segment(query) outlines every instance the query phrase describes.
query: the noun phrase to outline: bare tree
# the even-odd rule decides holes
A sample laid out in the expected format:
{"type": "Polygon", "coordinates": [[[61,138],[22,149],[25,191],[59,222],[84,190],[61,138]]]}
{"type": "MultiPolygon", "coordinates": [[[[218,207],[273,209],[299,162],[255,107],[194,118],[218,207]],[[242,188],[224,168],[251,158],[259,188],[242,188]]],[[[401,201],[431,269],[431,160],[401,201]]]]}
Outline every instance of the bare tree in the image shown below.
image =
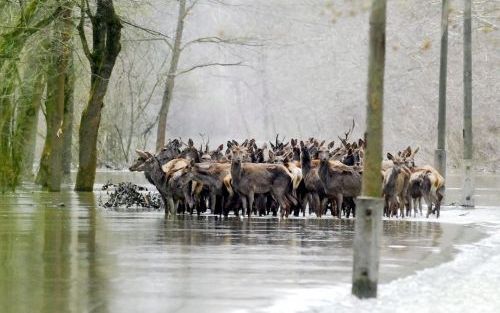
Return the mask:
{"type": "MultiPolygon", "coordinates": [[[[241,61],[225,63],[226,62],[210,62],[194,65],[185,69],[178,70],[179,62],[182,52],[188,47],[192,45],[205,43],[218,44],[256,45],[248,40],[237,38],[222,38],[218,36],[202,37],[189,41],[182,45],[182,41],[185,19],[197,4],[200,0],[192,0],[188,5],[186,0],[179,0],[179,9],[176,29],[173,44],[166,38],[166,41],[171,51],[170,67],[169,67],[163,95],[162,103],[160,108],[156,140],[156,149],[160,150],[165,143],[168,113],[172,102],[175,83],[175,79],[179,76],[190,72],[194,70],[204,68],[216,66],[237,66],[242,65],[241,61]]],[[[222,4],[220,1],[218,4],[222,4]]]]}
{"type": "Polygon", "coordinates": [[[94,182],[97,160],[97,138],[101,117],[101,112],[104,105],[104,98],[106,94],[109,82],[115,63],[117,57],[121,49],[120,41],[122,24],[114,9],[114,5],[112,0],[97,0],[96,4],[97,6],[95,14],[92,14],[87,1],[81,1],[81,18],[78,28],[84,52],[90,64],[91,72],[91,84],[87,106],[84,110],[81,117],[79,133],[79,164],[75,186],[75,190],[80,191],[92,191],[94,182]],[[92,26],[92,33],[93,43],[91,52],[87,41],[84,29],[84,21],[86,16],[90,19],[92,26]]]}

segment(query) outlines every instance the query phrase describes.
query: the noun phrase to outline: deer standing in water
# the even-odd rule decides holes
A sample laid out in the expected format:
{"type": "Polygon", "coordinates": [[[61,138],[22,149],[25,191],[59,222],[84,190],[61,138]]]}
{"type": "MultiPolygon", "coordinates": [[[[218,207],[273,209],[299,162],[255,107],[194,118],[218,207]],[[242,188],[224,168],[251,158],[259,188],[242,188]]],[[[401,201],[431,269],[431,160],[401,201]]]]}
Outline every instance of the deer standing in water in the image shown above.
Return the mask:
{"type": "Polygon", "coordinates": [[[292,194],[293,187],[292,178],[289,172],[283,165],[277,164],[247,163],[244,161],[248,159],[248,152],[246,148],[238,145],[233,145],[231,148],[232,153],[231,160],[231,173],[233,189],[240,195],[243,208],[243,213],[248,212],[249,218],[251,215],[255,194],[271,193],[272,197],[278,202],[281,208],[281,216],[288,217],[289,211],[291,204],[296,205],[297,201],[292,194]]]}

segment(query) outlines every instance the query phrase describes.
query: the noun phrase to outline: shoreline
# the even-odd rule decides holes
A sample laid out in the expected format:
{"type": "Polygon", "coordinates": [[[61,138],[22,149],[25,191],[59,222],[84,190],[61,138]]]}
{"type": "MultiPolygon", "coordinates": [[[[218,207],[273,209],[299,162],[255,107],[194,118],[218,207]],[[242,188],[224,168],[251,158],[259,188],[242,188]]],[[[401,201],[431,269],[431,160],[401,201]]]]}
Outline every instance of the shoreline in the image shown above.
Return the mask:
{"type": "Polygon", "coordinates": [[[486,236],[481,239],[467,244],[452,245],[459,252],[454,254],[451,260],[425,269],[419,270],[414,274],[399,278],[386,283],[379,284],[378,299],[360,300],[350,294],[350,284],[327,286],[310,290],[298,290],[276,301],[273,306],[261,312],[332,312],[405,312],[500,312],[500,299],[492,296],[500,285],[500,232],[500,209],[492,207],[478,207],[471,209],[452,207],[443,211],[441,220],[434,219],[416,218],[411,221],[461,225],[463,228],[469,225],[481,231],[486,236]],[[335,295],[328,299],[323,295],[335,295]],[[296,301],[300,294],[301,300],[296,301]]]}

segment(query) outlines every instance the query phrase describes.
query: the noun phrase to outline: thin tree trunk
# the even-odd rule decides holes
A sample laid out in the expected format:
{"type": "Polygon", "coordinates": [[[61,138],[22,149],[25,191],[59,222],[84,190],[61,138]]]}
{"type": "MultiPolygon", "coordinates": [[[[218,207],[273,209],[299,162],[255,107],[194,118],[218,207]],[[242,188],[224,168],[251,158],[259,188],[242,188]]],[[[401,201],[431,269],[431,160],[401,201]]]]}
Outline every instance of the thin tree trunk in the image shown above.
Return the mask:
{"type": "Polygon", "coordinates": [[[441,32],[440,68],[439,79],[439,102],[438,125],[438,140],[437,149],[435,155],[435,163],[437,169],[444,178],[446,175],[446,97],[447,75],[447,65],[448,43],[448,17],[449,11],[448,4],[448,0],[442,0],[442,9],[441,32]]]}
{"type": "Polygon", "coordinates": [[[104,98],[107,91],[109,80],[118,55],[121,49],[120,41],[122,25],[119,18],[115,12],[112,0],[98,0],[96,14],[91,18],[93,37],[93,52],[88,51],[88,45],[85,38],[83,27],[83,23],[80,24],[79,31],[84,46],[84,50],[90,63],[91,71],[91,80],[88,104],[82,113],[79,131],[79,164],[75,186],[75,191],[92,191],[94,182],[97,162],[97,139],[101,116],[101,112],[104,105],[104,98]]]}
{"type": "Polygon", "coordinates": [[[362,195],[372,197],[381,197],[382,185],[380,177],[383,143],[383,102],[384,80],[385,58],[385,39],[386,17],[386,0],[372,0],[372,12],[370,18],[370,41],[367,102],[368,101],[366,121],[366,137],[367,145],[365,155],[364,167],[362,185],[362,195]]]}
{"type": "Polygon", "coordinates": [[[463,190],[464,196],[464,205],[468,207],[474,207],[473,195],[474,191],[471,172],[472,170],[473,148],[472,125],[472,55],[471,46],[472,42],[471,25],[471,0],[464,0],[464,15],[464,69],[463,73],[464,91],[464,124],[463,128],[464,150],[464,186],[463,190]]]}
{"type": "Polygon", "coordinates": [[[181,46],[184,24],[184,20],[186,13],[186,0],[179,0],[179,12],[176,30],[175,40],[173,45],[171,61],[168,73],[160,111],[159,114],[159,119],[157,131],[156,146],[156,150],[159,152],[166,142],[166,133],[167,119],[169,110],[173,96],[173,92],[175,84],[175,76],[177,71],[181,50],[181,46]]]}
{"type": "Polygon", "coordinates": [[[379,249],[382,225],[381,221],[383,202],[381,198],[382,184],[380,176],[383,142],[383,100],[385,57],[386,4],[386,0],[373,0],[371,9],[370,20],[369,59],[366,128],[366,139],[367,143],[362,182],[362,196],[357,199],[355,234],[353,248],[353,260],[352,293],[359,298],[371,298],[377,296],[379,261],[379,249]]]}

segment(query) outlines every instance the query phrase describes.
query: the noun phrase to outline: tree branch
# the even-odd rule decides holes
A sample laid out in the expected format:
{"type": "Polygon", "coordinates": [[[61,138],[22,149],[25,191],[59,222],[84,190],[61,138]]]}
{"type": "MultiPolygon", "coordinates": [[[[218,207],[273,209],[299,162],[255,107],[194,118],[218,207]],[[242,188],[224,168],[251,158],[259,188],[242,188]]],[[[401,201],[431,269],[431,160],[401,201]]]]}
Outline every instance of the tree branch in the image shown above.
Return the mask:
{"type": "Polygon", "coordinates": [[[200,68],[215,66],[244,66],[244,64],[240,61],[241,62],[231,63],[211,63],[196,65],[190,68],[181,71],[176,73],[175,76],[179,76],[200,68]]]}
{"type": "Polygon", "coordinates": [[[187,7],[185,11],[183,17],[182,15],[182,20],[186,19],[185,18],[196,5],[199,1],[200,0],[194,0],[191,5],[187,7]]]}
{"type": "Polygon", "coordinates": [[[162,37],[160,38],[149,39],[152,40],[163,40],[172,51],[173,48],[172,42],[168,41],[173,39],[169,36],[158,31],[147,28],[136,24],[126,20],[122,18],[120,18],[122,23],[133,27],[143,31],[151,35],[162,37]]]}
{"type": "Polygon", "coordinates": [[[215,36],[211,36],[209,37],[203,37],[195,39],[185,43],[182,47],[181,50],[192,44],[201,43],[227,44],[235,45],[252,46],[261,46],[263,45],[255,42],[251,41],[255,39],[249,38],[223,38],[215,36]]]}
{"type": "Polygon", "coordinates": [[[81,8],[80,6],[81,12],[80,21],[77,27],[83,50],[85,55],[89,61],[91,63],[93,59],[92,54],[89,48],[88,42],[86,38],[84,29],[85,11],[84,6],[84,1],[82,0],[81,3],[81,8]]]}

